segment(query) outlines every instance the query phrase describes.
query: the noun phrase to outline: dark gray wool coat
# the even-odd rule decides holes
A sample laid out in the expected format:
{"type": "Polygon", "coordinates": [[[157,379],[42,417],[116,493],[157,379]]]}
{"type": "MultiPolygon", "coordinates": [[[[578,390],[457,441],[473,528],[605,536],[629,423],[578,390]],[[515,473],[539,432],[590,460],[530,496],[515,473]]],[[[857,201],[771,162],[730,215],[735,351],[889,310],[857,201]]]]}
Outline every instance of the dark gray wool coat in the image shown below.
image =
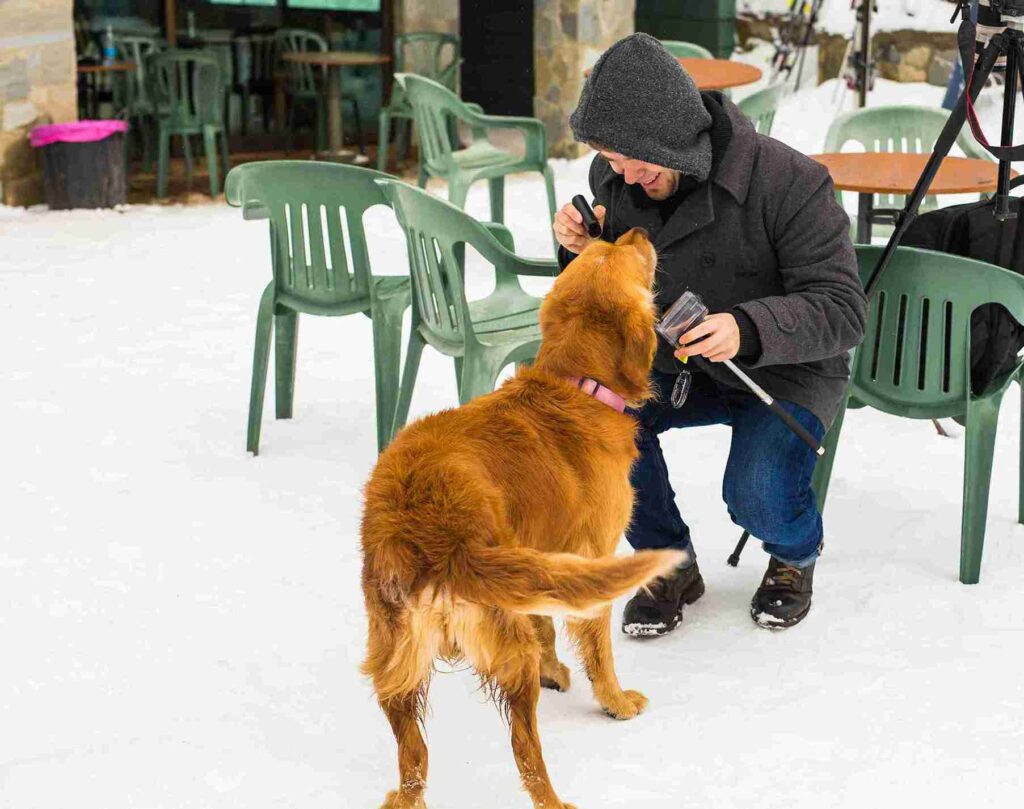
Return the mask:
{"type": "MultiPolygon", "coordinates": [[[[835,417],[848,381],[847,351],[861,343],[868,309],[848,231],[848,217],[837,203],[827,169],[780,142],[759,134],[734,104],[717,92],[704,100],[714,120],[711,128],[732,127],[725,154],[716,155],[709,180],[690,192],[663,225],[657,207],[644,200],[642,190],[627,185],[598,154],[590,169],[590,187],[597,204],[607,207],[603,239],[613,241],[634,226],[646,228],[659,255],[656,301],[662,312],[688,289],[700,295],[713,313],[739,309],[753,321],[760,339],[761,355],[751,363],[738,362],[756,382],[777,399],[797,403],[814,413],[827,428],[835,417]]],[[[703,370],[725,386],[743,388],[742,383],[722,364],[690,361],[690,371],[703,370]]],[[[673,357],[671,349],[661,340],[654,367],[670,374],[686,367],[673,357]]],[[[561,248],[558,256],[563,269],[574,256],[561,248]]]]}

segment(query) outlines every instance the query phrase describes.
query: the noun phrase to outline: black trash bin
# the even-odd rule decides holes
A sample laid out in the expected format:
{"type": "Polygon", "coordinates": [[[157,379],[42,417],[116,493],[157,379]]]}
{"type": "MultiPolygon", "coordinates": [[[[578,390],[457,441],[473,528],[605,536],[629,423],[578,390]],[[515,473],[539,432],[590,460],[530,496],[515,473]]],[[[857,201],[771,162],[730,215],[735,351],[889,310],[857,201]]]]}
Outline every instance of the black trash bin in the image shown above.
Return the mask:
{"type": "Polygon", "coordinates": [[[47,204],[51,209],[62,210],[77,208],[109,208],[125,203],[127,198],[125,154],[125,133],[128,127],[126,122],[117,120],[86,120],[77,122],[47,125],[34,128],[30,137],[32,146],[39,149],[43,171],[44,191],[47,204]]]}

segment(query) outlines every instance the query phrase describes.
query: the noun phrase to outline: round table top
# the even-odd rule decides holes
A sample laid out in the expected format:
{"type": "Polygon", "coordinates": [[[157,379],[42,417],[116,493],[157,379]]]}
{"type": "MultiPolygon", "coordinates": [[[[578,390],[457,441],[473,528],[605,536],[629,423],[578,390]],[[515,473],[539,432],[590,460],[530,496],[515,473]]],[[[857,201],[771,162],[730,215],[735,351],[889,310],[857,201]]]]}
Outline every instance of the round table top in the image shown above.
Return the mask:
{"type": "Polygon", "coordinates": [[[332,67],[385,64],[391,61],[391,57],[383,54],[368,52],[344,51],[307,51],[305,52],[292,52],[281,55],[284,60],[296,63],[318,65],[332,67]]]}
{"type": "Polygon", "coordinates": [[[134,71],[137,67],[134,61],[120,61],[109,64],[80,64],[76,66],[77,72],[81,74],[85,74],[134,71]]]}
{"type": "MultiPolygon", "coordinates": [[[[828,169],[836,189],[861,193],[908,194],[913,190],[929,158],[928,154],[880,153],[869,152],[865,153],[838,153],[811,155],[813,159],[828,169]]],[[[981,159],[954,157],[947,157],[943,161],[929,189],[928,194],[980,193],[995,190],[997,185],[997,163],[981,159]]]]}
{"type": "Polygon", "coordinates": [[[677,60],[692,78],[699,90],[720,90],[754,83],[762,78],[762,71],[756,67],[740,62],[723,59],[709,59],[684,57],[677,60]]]}

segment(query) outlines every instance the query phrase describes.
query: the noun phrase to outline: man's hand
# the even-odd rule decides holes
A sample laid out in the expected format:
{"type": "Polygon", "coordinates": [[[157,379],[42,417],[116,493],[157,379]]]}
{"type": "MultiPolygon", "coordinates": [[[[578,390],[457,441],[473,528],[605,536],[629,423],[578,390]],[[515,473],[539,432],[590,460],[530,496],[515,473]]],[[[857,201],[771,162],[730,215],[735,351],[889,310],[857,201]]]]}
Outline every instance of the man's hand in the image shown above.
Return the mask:
{"type": "Polygon", "coordinates": [[[694,356],[702,356],[712,362],[720,362],[733,359],[737,354],[740,346],[740,334],[738,325],[733,315],[728,313],[720,313],[707,316],[699,325],[682,335],[680,339],[680,348],[676,350],[675,357],[681,360],[694,356]]]}
{"type": "MultiPolygon", "coordinates": [[[[591,239],[582,223],[582,216],[571,203],[567,203],[556,213],[552,228],[559,244],[567,250],[575,254],[579,254],[590,244],[601,237],[591,239]]],[[[595,216],[603,228],[606,212],[605,206],[598,205],[594,209],[595,216]]]]}

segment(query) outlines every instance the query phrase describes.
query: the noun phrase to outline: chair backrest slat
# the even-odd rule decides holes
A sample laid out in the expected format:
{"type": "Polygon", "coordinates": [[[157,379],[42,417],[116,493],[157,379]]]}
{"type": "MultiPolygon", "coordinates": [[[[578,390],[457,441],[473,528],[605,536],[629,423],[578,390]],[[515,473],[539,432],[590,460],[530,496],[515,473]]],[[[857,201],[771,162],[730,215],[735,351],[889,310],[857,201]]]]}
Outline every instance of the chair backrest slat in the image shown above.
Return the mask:
{"type": "Polygon", "coordinates": [[[435,81],[411,74],[396,73],[395,78],[412,108],[421,147],[424,162],[434,173],[445,173],[455,168],[452,145],[449,136],[449,122],[452,117],[458,118],[465,106],[455,93],[435,81]]]}
{"type": "MultiPolygon", "coordinates": [[[[981,305],[997,302],[1007,307],[1015,318],[1024,324],[1024,277],[985,263],[947,254],[909,248],[899,248],[882,276],[871,304],[864,340],[857,352],[852,375],[851,395],[863,402],[889,412],[927,417],[929,413],[960,412],[969,390],[971,313],[981,305]]],[[[882,248],[858,245],[857,250],[862,280],[867,278],[877,262],[882,248]]]]}
{"type": "Polygon", "coordinates": [[[388,177],[378,172],[348,165],[300,161],[273,161],[245,164],[232,170],[228,176],[225,193],[230,203],[270,219],[273,272],[277,291],[318,310],[351,305],[369,299],[371,272],[363,219],[366,210],[373,206],[389,204],[375,180],[388,177]],[[351,262],[345,245],[351,248],[351,262]]]}

